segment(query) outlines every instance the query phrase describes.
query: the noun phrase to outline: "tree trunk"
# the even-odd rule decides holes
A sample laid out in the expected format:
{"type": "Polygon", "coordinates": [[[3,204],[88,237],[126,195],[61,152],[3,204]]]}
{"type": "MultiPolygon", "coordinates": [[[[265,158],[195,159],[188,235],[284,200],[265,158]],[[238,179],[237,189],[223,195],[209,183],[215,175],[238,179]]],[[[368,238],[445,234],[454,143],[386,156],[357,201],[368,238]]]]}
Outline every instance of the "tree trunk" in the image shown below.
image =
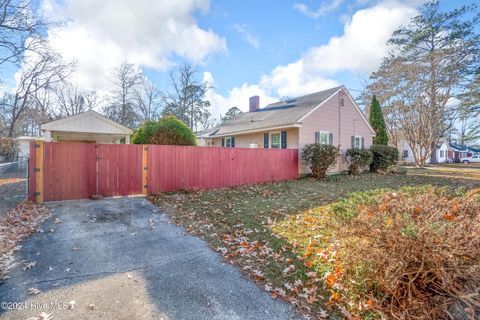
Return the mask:
{"type": "Polygon", "coordinates": [[[437,143],[432,141],[431,146],[430,163],[433,164],[437,164],[438,162],[436,155],[437,143]]]}
{"type": "Polygon", "coordinates": [[[7,137],[12,138],[13,138],[13,135],[15,123],[13,120],[9,127],[7,137]]]}

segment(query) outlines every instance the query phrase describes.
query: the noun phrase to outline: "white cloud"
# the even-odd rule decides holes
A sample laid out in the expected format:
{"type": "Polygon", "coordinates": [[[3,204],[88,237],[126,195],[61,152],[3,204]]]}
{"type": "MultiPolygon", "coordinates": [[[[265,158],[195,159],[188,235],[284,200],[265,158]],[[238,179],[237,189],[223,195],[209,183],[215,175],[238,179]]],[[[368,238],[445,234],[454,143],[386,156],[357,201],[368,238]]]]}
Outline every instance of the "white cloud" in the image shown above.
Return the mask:
{"type": "Polygon", "coordinates": [[[333,11],[339,7],[344,1],[345,0],[332,0],[328,1],[323,1],[318,9],[314,10],[311,10],[306,4],[302,3],[294,3],[294,8],[298,11],[310,17],[314,18],[318,18],[327,14],[333,11]]]}
{"type": "Polygon", "coordinates": [[[67,58],[76,59],[79,65],[77,79],[80,85],[102,88],[109,85],[111,71],[124,60],[143,66],[163,71],[171,64],[170,60],[174,54],[196,63],[202,63],[213,53],[227,51],[226,40],[211,30],[206,30],[199,27],[194,16],[195,12],[207,13],[209,6],[209,0],[189,0],[181,1],[159,0],[145,0],[134,3],[128,0],[73,0],[60,4],[45,0],[43,7],[49,12],[55,14],[54,19],[68,19],[66,24],[49,30],[48,35],[53,47],[67,58]]]}
{"type": "Polygon", "coordinates": [[[261,107],[279,100],[267,94],[267,90],[260,85],[244,83],[239,87],[235,87],[228,92],[229,95],[223,96],[215,90],[215,81],[212,74],[209,72],[205,72],[203,76],[203,81],[207,82],[214,87],[208,91],[206,97],[210,102],[212,106],[212,113],[217,116],[221,114],[224,115],[229,108],[235,106],[244,111],[248,111],[249,105],[249,97],[256,95],[260,97],[261,107]]]}
{"type": "Polygon", "coordinates": [[[253,48],[257,49],[261,46],[259,39],[254,35],[252,33],[249,26],[245,24],[235,24],[234,27],[237,32],[241,35],[243,41],[244,41],[251,45],[253,48]]]}
{"type": "Polygon", "coordinates": [[[312,48],[302,58],[309,70],[317,71],[325,73],[332,73],[344,70],[351,70],[365,72],[370,72],[376,67],[387,52],[387,47],[386,43],[395,29],[401,25],[409,22],[410,18],[414,16],[417,12],[415,8],[396,2],[390,2],[381,3],[369,8],[357,11],[352,17],[344,26],[344,34],[338,37],[332,37],[327,44],[312,48]]]}
{"type": "Polygon", "coordinates": [[[333,87],[341,84],[332,78],[339,72],[351,72],[366,74],[376,69],[387,52],[387,42],[393,31],[401,25],[409,22],[411,18],[417,14],[415,7],[398,1],[386,0],[371,7],[356,11],[344,24],[344,31],[342,35],[331,38],[326,44],[310,48],[298,60],[288,64],[275,67],[271,72],[262,76],[258,84],[251,84],[245,83],[230,90],[226,96],[222,96],[213,91],[211,93],[211,102],[216,113],[224,113],[230,106],[237,106],[246,112],[248,108],[248,96],[261,95],[261,107],[281,97],[288,96],[293,97],[318,91],[333,87]]]}
{"type": "Polygon", "coordinates": [[[261,87],[266,89],[270,92],[275,92],[275,96],[282,97],[288,96],[291,97],[310,93],[333,87],[338,85],[337,81],[319,75],[313,74],[306,69],[305,62],[301,59],[297,61],[284,66],[277,66],[270,74],[262,76],[260,83],[261,87]]]}

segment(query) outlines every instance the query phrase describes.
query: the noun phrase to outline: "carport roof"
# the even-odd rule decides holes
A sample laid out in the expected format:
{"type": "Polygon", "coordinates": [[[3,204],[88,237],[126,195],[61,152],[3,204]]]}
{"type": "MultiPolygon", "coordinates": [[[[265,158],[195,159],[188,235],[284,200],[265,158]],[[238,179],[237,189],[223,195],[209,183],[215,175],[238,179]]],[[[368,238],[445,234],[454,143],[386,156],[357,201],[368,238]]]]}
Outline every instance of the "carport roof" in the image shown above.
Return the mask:
{"type": "Polygon", "coordinates": [[[131,129],[111,120],[104,116],[92,110],[90,110],[75,115],[45,123],[40,126],[42,130],[52,131],[73,132],[108,134],[132,135],[133,131],[131,129]]]}

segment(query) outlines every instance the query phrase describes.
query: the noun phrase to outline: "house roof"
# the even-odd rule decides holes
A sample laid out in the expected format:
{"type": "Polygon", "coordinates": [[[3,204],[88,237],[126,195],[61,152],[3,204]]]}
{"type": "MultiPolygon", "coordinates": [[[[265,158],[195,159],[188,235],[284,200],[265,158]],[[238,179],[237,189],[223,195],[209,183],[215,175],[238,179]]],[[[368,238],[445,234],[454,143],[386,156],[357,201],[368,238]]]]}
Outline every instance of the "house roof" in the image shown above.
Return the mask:
{"type": "Polygon", "coordinates": [[[457,144],[453,143],[449,143],[449,147],[455,151],[467,151],[468,148],[465,146],[464,146],[457,144]]]}
{"type": "Polygon", "coordinates": [[[274,103],[269,105],[254,112],[240,113],[232,119],[223,123],[216,127],[211,131],[210,136],[221,136],[235,133],[253,131],[263,129],[292,127],[300,124],[302,119],[330,97],[345,87],[339,86],[330,89],[274,103]]]}
{"type": "Polygon", "coordinates": [[[478,148],[473,146],[469,146],[467,147],[468,151],[469,151],[477,153],[480,152],[480,148],[478,148]]]}
{"type": "Polygon", "coordinates": [[[131,129],[111,120],[104,116],[92,110],[89,110],[75,115],[45,123],[41,125],[41,130],[71,132],[82,132],[91,133],[110,134],[131,135],[134,133],[131,129]]]}

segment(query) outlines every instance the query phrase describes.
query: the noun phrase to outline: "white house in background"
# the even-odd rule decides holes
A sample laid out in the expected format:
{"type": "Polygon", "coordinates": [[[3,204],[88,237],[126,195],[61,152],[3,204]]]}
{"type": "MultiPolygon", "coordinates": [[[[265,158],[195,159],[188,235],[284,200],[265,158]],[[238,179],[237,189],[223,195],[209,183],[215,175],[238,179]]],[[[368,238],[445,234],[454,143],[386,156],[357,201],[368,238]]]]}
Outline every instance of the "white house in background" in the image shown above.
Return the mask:
{"type": "MultiPolygon", "coordinates": [[[[440,142],[442,143],[437,144],[436,155],[437,163],[450,163],[455,161],[455,159],[452,155],[452,150],[451,144],[445,141],[440,142]]],[[[406,140],[400,140],[397,145],[399,152],[400,158],[400,162],[409,164],[411,163],[415,163],[415,161],[412,150],[410,146],[406,140]]],[[[428,157],[425,163],[430,163],[430,157],[428,157]]]]}
{"type": "Polygon", "coordinates": [[[131,129],[119,124],[92,110],[42,124],[41,129],[47,142],[54,141],[66,141],[89,142],[117,144],[124,140],[126,144],[130,144],[130,138],[133,133],[131,129]]]}

